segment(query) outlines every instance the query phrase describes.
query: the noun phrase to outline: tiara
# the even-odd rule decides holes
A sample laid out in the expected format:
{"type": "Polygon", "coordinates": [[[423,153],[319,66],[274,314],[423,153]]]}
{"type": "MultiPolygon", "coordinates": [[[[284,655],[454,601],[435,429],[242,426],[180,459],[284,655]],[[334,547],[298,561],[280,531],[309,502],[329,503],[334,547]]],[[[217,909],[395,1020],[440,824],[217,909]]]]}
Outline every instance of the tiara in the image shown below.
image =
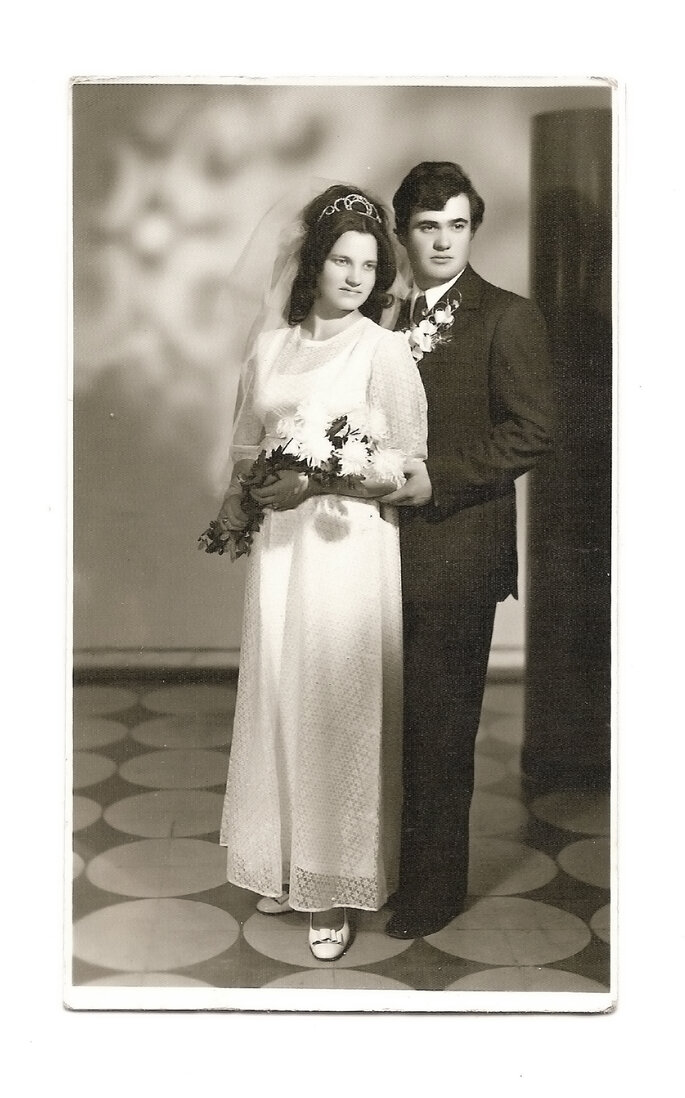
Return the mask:
{"type": "Polygon", "coordinates": [[[351,193],[345,196],[341,196],[332,203],[325,207],[317,220],[320,221],[323,217],[333,215],[344,210],[357,213],[374,219],[381,223],[381,219],[375,207],[368,200],[364,195],[357,193],[351,193]]]}

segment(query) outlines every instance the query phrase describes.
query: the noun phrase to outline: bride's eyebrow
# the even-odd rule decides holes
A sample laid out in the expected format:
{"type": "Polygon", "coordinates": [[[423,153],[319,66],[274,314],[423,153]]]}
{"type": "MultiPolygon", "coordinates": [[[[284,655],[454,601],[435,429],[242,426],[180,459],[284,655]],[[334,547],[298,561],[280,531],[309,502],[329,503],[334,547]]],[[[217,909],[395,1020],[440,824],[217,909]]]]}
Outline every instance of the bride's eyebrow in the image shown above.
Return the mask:
{"type": "MultiPolygon", "coordinates": [[[[328,253],[328,258],[341,258],[349,260],[352,258],[346,253],[333,249],[328,253]]],[[[376,258],[370,257],[364,262],[369,262],[376,263],[378,262],[376,258]]]]}

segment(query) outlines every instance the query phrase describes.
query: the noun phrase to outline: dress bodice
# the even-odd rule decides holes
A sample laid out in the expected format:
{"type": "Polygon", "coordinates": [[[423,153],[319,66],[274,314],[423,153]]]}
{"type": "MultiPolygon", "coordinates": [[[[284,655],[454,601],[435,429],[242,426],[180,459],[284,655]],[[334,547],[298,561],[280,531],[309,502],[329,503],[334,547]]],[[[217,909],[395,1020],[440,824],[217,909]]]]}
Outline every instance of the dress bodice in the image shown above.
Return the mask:
{"type": "Polygon", "coordinates": [[[262,336],[241,380],[241,392],[234,429],[232,460],[256,456],[260,447],[274,435],[276,425],[281,418],[293,414],[300,405],[311,402],[325,411],[329,420],[363,406],[375,407],[383,412],[389,427],[388,444],[411,454],[423,455],[426,444],[426,413],[425,396],[419,374],[404,337],[380,327],[362,315],[353,324],[329,339],[317,341],[303,337],[300,326],[280,329],[262,336]]]}
{"type": "Polygon", "coordinates": [[[326,340],[316,341],[304,337],[299,326],[286,331],[285,338],[279,333],[274,347],[262,354],[258,367],[255,391],[255,409],[262,419],[267,436],[282,416],[292,414],[300,404],[311,401],[324,408],[331,419],[366,402],[370,377],[372,349],[376,326],[363,317],[347,329],[326,340]]]}

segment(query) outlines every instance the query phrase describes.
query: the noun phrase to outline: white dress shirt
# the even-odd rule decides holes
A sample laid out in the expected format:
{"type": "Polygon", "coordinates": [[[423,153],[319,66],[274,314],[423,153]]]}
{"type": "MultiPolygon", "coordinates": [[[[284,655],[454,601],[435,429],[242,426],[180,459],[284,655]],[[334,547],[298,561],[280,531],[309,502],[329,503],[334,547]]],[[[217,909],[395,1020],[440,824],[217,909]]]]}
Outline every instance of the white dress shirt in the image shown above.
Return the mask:
{"type": "Polygon", "coordinates": [[[459,279],[465,267],[455,277],[448,282],[441,285],[422,290],[416,285],[413,286],[410,302],[410,308],[409,315],[412,316],[416,299],[423,293],[426,299],[426,306],[428,313],[433,308],[440,299],[459,279]]]}

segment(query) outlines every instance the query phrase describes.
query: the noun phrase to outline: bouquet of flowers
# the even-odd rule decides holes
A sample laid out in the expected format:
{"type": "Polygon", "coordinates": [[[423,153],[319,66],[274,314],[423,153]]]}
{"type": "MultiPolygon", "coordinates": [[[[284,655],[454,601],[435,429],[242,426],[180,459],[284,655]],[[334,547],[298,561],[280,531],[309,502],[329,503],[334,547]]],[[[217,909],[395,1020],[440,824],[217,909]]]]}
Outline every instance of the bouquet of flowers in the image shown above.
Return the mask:
{"type": "Polygon", "coordinates": [[[250,553],[254,538],[263,521],[264,509],[252,498],[251,491],[274,482],[280,472],[290,470],[306,474],[325,489],[338,486],[352,490],[367,480],[381,481],[399,487],[404,483],[403,467],[405,456],[401,451],[383,445],[388,433],[382,411],[361,407],[331,419],[321,406],[312,401],[299,406],[293,415],[284,416],[279,421],[267,447],[262,450],[247,474],[239,476],[241,487],[241,508],[248,517],[247,524],[240,530],[226,530],[218,520],[214,520],[198,539],[198,547],[209,553],[229,553],[232,560],[250,553]]]}
{"type": "Polygon", "coordinates": [[[417,363],[428,353],[432,351],[441,343],[449,342],[451,335],[450,330],[454,320],[454,314],[461,304],[460,294],[445,303],[440,303],[421,320],[418,324],[403,331],[408,341],[412,355],[417,363]]]}

